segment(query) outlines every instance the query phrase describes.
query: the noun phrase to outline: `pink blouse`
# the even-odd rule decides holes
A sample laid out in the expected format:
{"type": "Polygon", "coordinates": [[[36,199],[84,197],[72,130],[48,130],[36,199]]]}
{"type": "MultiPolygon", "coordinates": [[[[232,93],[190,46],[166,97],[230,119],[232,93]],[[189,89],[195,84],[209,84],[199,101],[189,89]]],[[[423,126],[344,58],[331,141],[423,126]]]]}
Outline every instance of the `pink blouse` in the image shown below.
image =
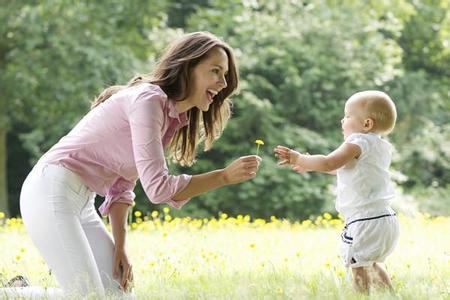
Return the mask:
{"type": "Polygon", "coordinates": [[[112,203],[119,202],[131,205],[135,197],[133,190],[139,177],[146,194],[153,203],[166,203],[176,208],[181,208],[189,199],[178,201],[171,199],[175,194],[185,188],[191,179],[190,175],[181,175],[177,176],[169,175],[164,153],[164,147],[168,145],[177,131],[188,123],[186,112],[179,114],[176,110],[174,101],[169,99],[159,86],[146,83],[124,89],[114,94],[106,101],[92,110],[65,136],[40,159],[39,163],[59,164],[79,175],[85,184],[93,191],[101,196],[105,196],[105,200],[99,209],[102,214],[108,214],[112,203]]]}

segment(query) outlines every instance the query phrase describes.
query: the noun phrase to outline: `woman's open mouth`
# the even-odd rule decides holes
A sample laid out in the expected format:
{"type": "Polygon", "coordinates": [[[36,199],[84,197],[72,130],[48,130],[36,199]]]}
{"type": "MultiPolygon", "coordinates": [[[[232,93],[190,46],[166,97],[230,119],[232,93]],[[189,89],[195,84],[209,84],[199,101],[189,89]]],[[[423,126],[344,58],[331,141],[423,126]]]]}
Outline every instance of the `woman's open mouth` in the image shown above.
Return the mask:
{"type": "Polygon", "coordinates": [[[213,102],[214,98],[217,94],[217,93],[219,93],[214,90],[208,89],[206,93],[207,94],[207,98],[209,102],[210,105],[213,102]]]}

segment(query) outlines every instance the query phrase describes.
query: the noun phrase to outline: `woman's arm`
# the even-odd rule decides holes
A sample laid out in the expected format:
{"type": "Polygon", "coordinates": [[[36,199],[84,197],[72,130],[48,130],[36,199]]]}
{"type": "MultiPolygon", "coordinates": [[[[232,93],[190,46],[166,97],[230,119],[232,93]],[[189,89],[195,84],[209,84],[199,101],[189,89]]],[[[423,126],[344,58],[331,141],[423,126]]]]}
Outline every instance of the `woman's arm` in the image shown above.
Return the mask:
{"type": "Polygon", "coordinates": [[[109,216],[113,234],[115,246],[113,266],[113,276],[120,280],[120,285],[125,291],[133,280],[132,266],[128,258],[125,247],[126,243],[127,226],[128,204],[116,202],[112,204],[109,212],[109,216]]]}
{"type": "Polygon", "coordinates": [[[166,203],[172,206],[179,208],[192,197],[228,184],[237,183],[254,177],[261,159],[253,155],[239,158],[225,168],[198,175],[191,176],[183,174],[176,176],[170,174],[165,159],[162,134],[165,116],[164,105],[164,97],[154,91],[150,90],[138,96],[130,108],[129,116],[134,158],[140,181],[145,192],[152,203],[166,203]]]}
{"type": "Polygon", "coordinates": [[[110,224],[111,224],[113,236],[116,248],[124,248],[126,241],[127,225],[127,221],[128,211],[129,205],[124,203],[112,203],[109,214],[110,224]]]}
{"type": "Polygon", "coordinates": [[[172,199],[178,201],[196,196],[201,194],[224,186],[241,182],[255,177],[261,160],[260,156],[253,155],[242,157],[234,161],[224,169],[217,170],[197,175],[193,175],[188,185],[181,191],[176,194],[172,199]]]}

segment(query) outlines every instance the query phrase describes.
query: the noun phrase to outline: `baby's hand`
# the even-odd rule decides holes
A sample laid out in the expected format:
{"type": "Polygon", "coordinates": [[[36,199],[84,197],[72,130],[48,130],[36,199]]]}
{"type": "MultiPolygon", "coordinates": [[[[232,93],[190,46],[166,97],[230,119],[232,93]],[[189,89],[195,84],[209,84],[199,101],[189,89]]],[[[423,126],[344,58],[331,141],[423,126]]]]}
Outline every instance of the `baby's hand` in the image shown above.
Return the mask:
{"type": "Polygon", "coordinates": [[[278,146],[274,148],[275,155],[279,161],[277,165],[287,165],[285,164],[295,165],[297,160],[300,155],[300,153],[289,148],[282,146],[278,146]]]}

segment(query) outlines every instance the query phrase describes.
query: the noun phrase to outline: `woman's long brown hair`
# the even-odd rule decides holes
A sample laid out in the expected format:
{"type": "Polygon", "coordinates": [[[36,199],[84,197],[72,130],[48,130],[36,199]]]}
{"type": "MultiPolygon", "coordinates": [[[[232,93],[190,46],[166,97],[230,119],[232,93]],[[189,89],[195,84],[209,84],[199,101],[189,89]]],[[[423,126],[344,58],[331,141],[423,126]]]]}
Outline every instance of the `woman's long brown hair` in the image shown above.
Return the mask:
{"type": "Polygon", "coordinates": [[[151,74],[136,76],[126,85],[109,86],[93,102],[91,108],[98,106],[112,95],[122,89],[145,82],[156,84],[167,94],[168,98],[177,101],[183,101],[190,95],[192,84],[190,75],[193,68],[207,57],[209,51],[215,47],[220,47],[226,52],[228,59],[228,72],[225,76],[227,86],[216,95],[208,111],[202,112],[196,107],[191,108],[187,113],[189,122],[187,126],[180,129],[173,138],[169,148],[169,157],[182,165],[192,165],[195,161],[198,144],[204,141],[204,151],[209,150],[215,140],[220,137],[230,117],[231,111],[231,101],[228,97],[238,88],[239,77],[232,49],[225,42],[208,32],[194,32],[183,36],[172,44],[164,53],[151,74]]]}

